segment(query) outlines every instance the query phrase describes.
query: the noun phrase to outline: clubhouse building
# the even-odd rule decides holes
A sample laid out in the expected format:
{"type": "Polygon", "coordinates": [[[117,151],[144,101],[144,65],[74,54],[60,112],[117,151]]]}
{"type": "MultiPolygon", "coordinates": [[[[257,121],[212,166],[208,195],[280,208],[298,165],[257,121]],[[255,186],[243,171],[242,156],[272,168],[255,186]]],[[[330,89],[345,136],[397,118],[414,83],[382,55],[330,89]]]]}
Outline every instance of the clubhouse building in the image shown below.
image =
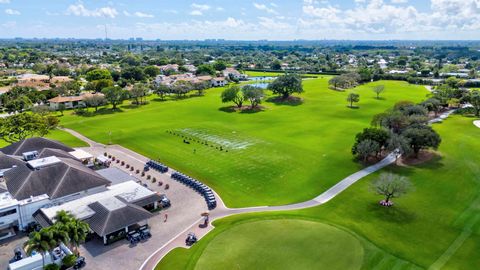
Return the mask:
{"type": "Polygon", "coordinates": [[[107,244],[123,236],[130,230],[146,224],[153,215],[151,211],[156,209],[161,199],[160,195],[137,183],[137,179],[117,168],[100,167],[97,171],[87,166],[91,160],[82,160],[78,151],[55,141],[42,138],[30,138],[10,145],[0,149],[0,240],[13,236],[19,230],[23,231],[38,225],[45,227],[52,225],[55,221],[55,217],[58,211],[64,210],[90,225],[92,236],[96,236],[103,238],[103,243],[107,244]]]}

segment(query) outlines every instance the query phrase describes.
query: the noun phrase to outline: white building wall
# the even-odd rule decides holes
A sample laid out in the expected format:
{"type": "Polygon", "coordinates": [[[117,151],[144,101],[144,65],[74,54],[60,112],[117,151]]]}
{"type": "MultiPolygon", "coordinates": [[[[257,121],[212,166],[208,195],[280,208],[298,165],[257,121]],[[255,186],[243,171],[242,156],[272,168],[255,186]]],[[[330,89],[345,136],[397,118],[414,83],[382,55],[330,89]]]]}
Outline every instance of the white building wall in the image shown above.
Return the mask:
{"type": "Polygon", "coordinates": [[[13,206],[11,207],[10,207],[3,209],[0,210],[0,228],[4,228],[9,227],[13,224],[18,224],[20,223],[19,219],[20,219],[18,206],[13,206]],[[2,213],[5,213],[12,210],[15,210],[16,212],[11,214],[2,216],[2,213]]]}

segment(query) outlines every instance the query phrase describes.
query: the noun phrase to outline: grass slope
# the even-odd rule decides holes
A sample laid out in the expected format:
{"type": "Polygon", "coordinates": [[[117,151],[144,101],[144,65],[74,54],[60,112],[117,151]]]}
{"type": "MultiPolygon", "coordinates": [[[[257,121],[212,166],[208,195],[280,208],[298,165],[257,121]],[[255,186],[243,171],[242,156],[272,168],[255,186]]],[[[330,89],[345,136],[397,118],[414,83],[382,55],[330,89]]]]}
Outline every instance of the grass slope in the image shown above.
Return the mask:
{"type": "Polygon", "coordinates": [[[230,112],[220,100],[221,89],[210,89],[205,96],[176,101],[172,100],[166,101],[151,100],[149,105],[134,109],[124,105],[122,113],[98,115],[94,117],[82,117],[66,114],[60,123],[100,142],[107,143],[111,141],[163,162],[205,182],[219,192],[226,203],[232,207],[262,205],[276,205],[302,201],[312,198],[345,177],[361,168],[357,163],[353,162],[350,150],[355,134],[368,126],[373,115],[391,107],[395,102],[406,99],[416,101],[424,99],[427,93],[424,87],[410,85],[404,82],[386,81],[361,86],[354,90],[361,95],[360,109],[347,109],[346,92],[330,91],[327,87],[328,77],[304,80],[304,103],[298,106],[282,105],[266,102],[264,111],[256,113],[246,113],[230,112]],[[386,85],[385,99],[377,100],[370,88],[377,83],[386,85]],[[182,138],[166,132],[170,130],[198,141],[208,141],[209,147],[195,142],[184,144],[182,138]],[[221,145],[229,152],[220,151],[212,147],[221,145]]]}
{"type": "MultiPolygon", "coordinates": [[[[377,203],[381,198],[371,193],[368,186],[372,179],[378,177],[378,173],[360,181],[326,204],[318,207],[297,211],[281,212],[274,214],[279,218],[294,218],[311,219],[347,228],[363,240],[365,252],[363,269],[402,269],[427,268],[434,264],[449,269],[477,269],[480,264],[478,253],[480,249],[480,166],[477,162],[480,158],[480,130],[472,124],[473,119],[454,115],[443,123],[433,125],[442,137],[443,142],[439,150],[440,156],[428,163],[416,167],[402,168],[391,166],[386,169],[409,177],[415,186],[415,191],[402,198],[395,199],[396,206],[389,209],[379,207],[377,203]]],[[[178,269],[188,269],[204,256],[194,247],[190,252],[179,248],[166,256],[160,265],[168,267],[177,264],[178,269]]],[[[233,220],[245,222],[251,220],[272,218],[272,213],[260,213],[229,217],[219,221],[216,230],[222,231],[234,226],[233,220]]],[[[216,235],[215,231],[199,242],[199,249],[210,244],[216,235]]],[[[305,233],[296,231],[288,233],[305,233]]],[[[248,233],[244,231],[237,234],[248,233]]]]}
{"type": "MultiPolygon", "coordinates": [[[[89,146],[86,143],[73,136],[67,132],[60,130],[53,130],[46,136],[45,137],[47,138],[59,141],[71,147],[80,147],[89,146]]],[[[10,144],[2,140],[0,140],[0,148],[8,145],[10,144]]]]}

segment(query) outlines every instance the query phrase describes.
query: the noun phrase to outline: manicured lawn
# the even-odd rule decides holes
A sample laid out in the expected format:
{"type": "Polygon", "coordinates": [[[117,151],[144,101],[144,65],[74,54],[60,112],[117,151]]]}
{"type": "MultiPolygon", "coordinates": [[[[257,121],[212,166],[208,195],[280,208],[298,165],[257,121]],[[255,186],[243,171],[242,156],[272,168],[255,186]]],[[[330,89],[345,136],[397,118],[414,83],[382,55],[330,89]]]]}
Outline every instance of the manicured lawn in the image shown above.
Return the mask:
{"type": "Polygon", "coordinates": [[[251,71],[247,71],[244,73],[251,77],[264,77],[277,76],[282,75],[285,73],[283,72],[269,72],[251,71]]]}
{"type": "MultiPolygon", "coordinates": [[[[236,224],[216,235],[206,247],[201,250],[201,256],[195,264],[190,263],[184,267],[178,268],[174,265],[160,264],[156,269],[284,269],[360,269],[362,264],[364,251],[361,242],[355,237],[349,233],[332,226],[313,221],[290,219],[274,219],[272,220],[259,220],[236,224]]],[[[196,248],[195,252],[200,252],[200,248],[196,248]]]]}
{"type": "MultiPolygon", "coordinates": [[[[81,147],[88,146],[86,143],[80,140],[73,136],[68,133],[61,130],[53,130],[45,137],[47,138],[59,141],[71,147],[81,147]]],[[[0,140],[0,148],[10,144],[2,140],[0,140]]]]}
{"type": "MultiPolygon", "coordinates": [[[[369,183],[380,174],[375,174],[360,181],[326,204],[314,208],[297,211],[249,214],[231,217],[215,222],[216,229],[199,242],[192,250],[176,249],[163,259],[160,265],[167,268],[176,264],[182,269],[191,269],[203,258],[202,249],[213,244],[217,234],[234,227],[236,222],[250,222],[248,220],[271,219],[274,214],[276,218],[309,219],[331,224],[349,230],[359,238],[364,246],[365,254],[362,269],[410,269],[418,267],[427,268],[439,260],[444,269],[477,269],[480,264],[478,253],[480,249],[480,166],[478,162],[480,158],[480,129],[472,125],[473,118],[453,116],[443,123],[433,125],[442,137],[443,142],[439,150],[440,155],[429,162],[415,167],[400,167],[392,166],[385,169],[409,177],[415,187],[415,191],[402,198],[395,199],[395,206],[389,209],[378,206],[377,202],[382,199],[369,191],[369,183]]],[[[288,233],[303,234],[303,231],[289,231],[288,233]]],[[[236,234],[248,233],[248,229],[236,234]]],[[[268,257],[278,256],[273,254],[268,257]]]]}
{"type": "Polygon", "coordinates": [[[276,205],[304,201],[317,195],[345,177],[361,168],[359,164],[353,161],[350,149],[356,133],[369,126],[372,116],[390,107],[399,100],[421,101],[428,94],[424,87],[410,85],[404,82],[388,81],[365,85],[353,90],[362,95],[358,110],[347,108],[346,93],[327,89],[328,77],[304,80],[304,103],[297,106],[264,102],[265,110],[257,113],[229,112],[229,104],[222,104],[220,100],[221,89],[209,89],[205,96],[178,100],[159,101],[150,98],[150,104],[139,108],[123,107],[123,112],[86,117],[75,116],[67,112],[60,122],[64,126],[73,129],[99,142],[120,144],[154,159],[158,159],[170,166],[193,176],[213,187],[230,207],[262,205],[276,205]],[[381,83],[387,87],[383,100],[376,100],[370,86],[381,83]],[[191,140],[190,144],[183,143],[182,135],[191,140]]]}

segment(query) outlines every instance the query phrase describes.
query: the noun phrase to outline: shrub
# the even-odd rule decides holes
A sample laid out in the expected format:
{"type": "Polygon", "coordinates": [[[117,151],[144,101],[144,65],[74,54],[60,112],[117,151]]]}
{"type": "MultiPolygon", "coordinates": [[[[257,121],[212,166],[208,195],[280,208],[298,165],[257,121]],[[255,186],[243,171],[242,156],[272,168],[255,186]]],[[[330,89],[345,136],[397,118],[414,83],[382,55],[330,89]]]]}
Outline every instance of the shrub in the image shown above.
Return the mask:
{"type": "Polygon", "coordinates": [[[162,180],[161,182],[160,180],[158,183],[158,186],[162,186],[163,184],[162,180]]]}
{"type": "Polygon", "coordinates": [[[124,166],[125,164],[125,162],[123,161],[121,161],[121,166],[124,166]]]}
{"type": "Polygon", "coordinates": [[[130,166],[128,163],[126,166],[127,169],[131,167],[130,166]]]}
{"type": "Polygon", "coordinates": [[[104,156],[107,156],[107,154],[108,153],[104,152],[104,156]]]}
{"type": "Polygon", "coordinates": [[[140,172],[140,170],[138,168],[136,171],[136,174],[139,174],[140,172]]]}
{"type": "Polygon", "coordinates": [[[142,172],[141,176],[144,177],[145,176],[145,172],[142,172]]]}
{"type": "Polygon", "coordinates": [[[169,189],[169,184],[166,184],[165,187],[165,189],[169,189]]]}
{"type": "Polygon", "coordinates": [[[151,175],[147,175],[147,180],[150,180],[151,179],[151,175]]]}
{"type": "Polygon", "coordinates": [[[116,160],[115,156],[112,156],[112,161],[115,161],[116,160]]]}
{"type": "Polygon", "coordinates": [[[119,161],[117,158],[116,163],[120,163],[120,159],[119,161]]]}
{"type": "Polygon", "coordinates": [[[108,155],[108,158],[111,159],[112,157],[112,155],[108,155]]]}
{"type": "Polygon", "coordinates": [[[59,270],[60,268],[57,264],[53,263],[51,264],[49,264],[44,267],[44,270],[59,270]]]}
{"type": "Polygon", "coordinates": [[[156,182],[156,178],[155,177],[152,179],[152,183],[155,183],[156,182]]]}
{"type": "Polygon", "coordinates": [[[72,267],[75,263],[77,258],[75,255],[71,254],[70,254],[66,256],[62,259],[62,265],[67,268],[68,268],[72,267]]]}
{"type": "Polygon", "coordinates": [[[134,171],[134,167],[132,167],[134,166],[130,167],[130,171],[134,171]]]}

